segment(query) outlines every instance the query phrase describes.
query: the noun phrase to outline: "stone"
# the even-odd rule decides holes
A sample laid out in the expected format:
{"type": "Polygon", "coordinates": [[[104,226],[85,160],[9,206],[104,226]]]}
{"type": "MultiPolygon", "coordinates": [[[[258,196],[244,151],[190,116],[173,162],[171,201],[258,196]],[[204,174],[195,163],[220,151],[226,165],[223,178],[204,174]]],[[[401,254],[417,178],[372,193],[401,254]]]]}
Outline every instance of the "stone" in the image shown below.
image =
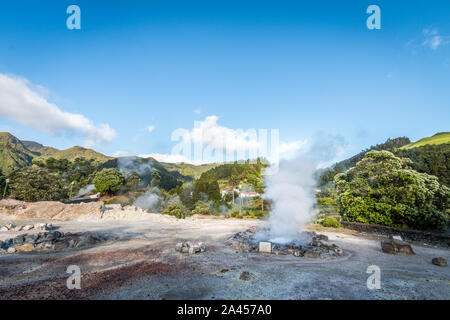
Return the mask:
{"type": "Polygon", "coordinates": [[[16,245],[20,245],[24,244],[25,240],[25,235],[19,235],[14,238],[13,239],[13,244],[16,245]]]}
{"type": "Polygon", "coordinates": [[[175,247],[175,249],[177,252],[181,252],[183,247],[183,243],[179,242],[181,243],[177,243],[175,247]]]}
{"type": "Polygon", "coordinates": [[[23,231],[28,231],[34,228],[34,226],[30,225],[26,225],[23,227],[23,231]]]}
{"type": "Polygon", "coordinates": [[[447,260],[442,257],[437,257],[432,259],[432,264],[439,266],[447,266],[447,260]]]}
{"type": "Polygon", "coordinates": [[[34,245],[32,244],[24,244],[20,246],[19,246],[16,248],[18,252],[29,252],[34,250],[34,245]]]}
{"type": "Polygon", "coordinates": [[[260,243],[259,241],[259,247],[258,251],[261,253],[272,253],[272,243],[270,242],[265,242],[261,241],[260,243]]]}
{"type": "Polygon", "coordinates": [[[205,252],[206,248],[206,247],[205,243],[201,242],[199,242],[198,245],[200,249],[200,252],[205,252]]]}
{"type": "Polygon", "coordinates": [[[46,224],[44,223],[38,223],[34,225],[34,229],[36,229],[45,231],[46,229],[46,224]]]}
{"type": "Polygon", "coordinates": [[[302,257],[303,255],[301,251],[296,250],[296,251],[293,252],[293,255],[296,257],[302,257]]]}
{"type": "Polygon", "coordinates": [[[24,242],[27,243],[35,243],[39,238],[39,234],[26,234],[24,235],[25,237],[24,242]]]}
{"type": "Polygon", "coordinates": [[[407,243],[406,242],[394,239],[387,239],[389,240],[385,240],[381,241],[381,248],[383,252],[390,254],[400,254],[413,255],[415,254],[411,246],[407,243]]]}
{"type": "Polygon", "coordinates": [[[336,247],[332,249],[337,255],[341,256],[343,254],[343,250],[341,248],[337,247],[336,247]]]}
{"type": "Polygon", "coordinates": [[[252,274],[251,273],[247,271],[243,271],[240,275],[240,280],[247,281],[251,280],[252,276],[252,274]]]}
{"type": "Polygon", "coordinates": [[[305,257],[310,258],[319,258],[320,256],[321,255],[317,252],[313,251],[309,252],[308,251],[305,255],[305,257]]]}
{"type": "Polygon", "coordinates": [[[399,235],[392,235],[388,238],[396,240],[403,241],[402,237],[399,235]]]}
{"type": "Polygon", "coordinates": [[[181,253],[189,253],[189,247],[183,246],[181,250],[181,253]]]}
{"type": "Polygon", "coordinates": [[[68,243],[69,248],[75,248],[77,246],[78,242],[78,241],[74,239],[70,239],[68,243]]]}
{"type": "Polygon", "coordinates": [[[328,241],[328,236],[320,234],[319,234],[314,237],[318,240],[328,241]]]}
{"type": "Polygon", "coordinates": [[[6,226],[2,226],[0,229],[0,231],[9,231],[9,230],[6,226]]]}
{"type": "Polygon", "coordinates": [[[18,250],[16,248],[12,247],[11,247],[7,249],[7,253],[14,253],[18,250]]]}

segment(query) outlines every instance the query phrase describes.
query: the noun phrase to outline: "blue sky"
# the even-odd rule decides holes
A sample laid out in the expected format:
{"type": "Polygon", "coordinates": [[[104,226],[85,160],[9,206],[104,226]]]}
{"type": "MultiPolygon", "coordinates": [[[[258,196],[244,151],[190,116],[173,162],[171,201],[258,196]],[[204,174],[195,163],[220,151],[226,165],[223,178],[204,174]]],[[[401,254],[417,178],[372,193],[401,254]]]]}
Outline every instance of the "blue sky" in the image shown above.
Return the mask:
{"type": "Polygon", "coordinates": [[[216,116],[215,124],[223,129],[279,129],[281,142],[293,144],[307,140],[320,131],[343,137],[347,144],[343,158],[391,137],[406,136],[414,140],[450,129],[450,3],[446,1],[150,1],[34,1],[1,1],[0,6],[0,75],[4,76],[0,86],[0,130],[10,132],[23,139],[33,140],[62,149],[77,145],[91,145],[102,153],[169,154],[175,143],[170,140],[171,133],[178,128],[192,129],[196,120],[205,122],[208,116],[216,116]],[[81,30],[68,30],[66,9],[71,3],[81,7],[81,30]],[[368,30],[366,7],[376,3],[381,9],[381,30],[368,30]],[[32,118],[26,110],[37,103],[63,112],[52,116],[40,111],[32,118]],[[12,111],[10,93],[26,96],[32,91],[36,100],[30,105],[28,99],[19,100],[12,111]],[[114,134],[104,135],[101,124],[107,124],[114,134]],[[82,115],[84,121],[78,122],[74,114],[82,115]]]}

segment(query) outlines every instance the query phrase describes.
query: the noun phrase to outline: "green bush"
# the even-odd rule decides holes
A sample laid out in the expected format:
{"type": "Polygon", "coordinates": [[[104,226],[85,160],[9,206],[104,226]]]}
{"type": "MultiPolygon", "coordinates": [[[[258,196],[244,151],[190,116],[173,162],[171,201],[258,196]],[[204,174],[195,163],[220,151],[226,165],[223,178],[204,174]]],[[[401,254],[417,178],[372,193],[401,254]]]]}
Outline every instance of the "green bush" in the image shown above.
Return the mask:
{"type": "Polygon", "coordinates": [[[369,151],[363,159],[345,173],[336,174],[334,181],[337,189],[337,197],[340,213],[343,220],[348,221],[377,224],[395,227],[421,229],[446,229],[449,218],[448,212],[450,195],[450,188],[440,184],[435,176],[417,172],[409,167],[413,164],[409,159],[397,157],[389,151],[369,151]]]}
{"type": "Polygon", "coordinates": [[[330,216],[327,216],[322,220],[321,225],[325,227],[330,227],[337,228],[341,227],[341,225],[339,221],[334,217],[330,216]]]}
{"type": "Polygon", "coordinates": [[[62,201],[68,197],[68,187],[63,179],[56,173],[52,173],[47,169],[36,167],[29,167],[14,172],[9,176],[10,182],[8,189],[9,195],[16,199],[27,201],[62,201]]]}
{"type": "Polygon", "coordinates": [[[113,168],[104,169],[95,175],[93,182],[97,191],[103,194],[107,194],[112,195],[115,191],[119,190],[120,186],[124,184],[125,180],[124,176],[117,169],[113,168]]]}
{"type": "Polygon", "coordinates": [[[162,211],[162,214],[166,214],[174,216],[179,219],[183,219],[185,218],[187,214],[187,210],[186,208],[181,202],[177,201],[170,204],[162,211]]]}
{"type": "Polygon", "coordinates": [[[192,214],[210,215],[211,213],[209,204],[201,201],[197,201],[197,202],[194,209],[192,210],[192,214]]]}

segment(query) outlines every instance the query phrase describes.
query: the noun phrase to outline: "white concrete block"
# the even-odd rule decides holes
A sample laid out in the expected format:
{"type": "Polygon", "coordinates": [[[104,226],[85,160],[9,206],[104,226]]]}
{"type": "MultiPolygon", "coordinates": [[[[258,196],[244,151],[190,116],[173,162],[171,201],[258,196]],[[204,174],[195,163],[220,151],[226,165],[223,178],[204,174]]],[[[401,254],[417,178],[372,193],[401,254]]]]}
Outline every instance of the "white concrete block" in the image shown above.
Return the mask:
{"type": "Polygon", "coordinates": [[[272,251],[272,243],[270,242],[259,242],[259,252],[262,253],[271,253],[272,251]]]}

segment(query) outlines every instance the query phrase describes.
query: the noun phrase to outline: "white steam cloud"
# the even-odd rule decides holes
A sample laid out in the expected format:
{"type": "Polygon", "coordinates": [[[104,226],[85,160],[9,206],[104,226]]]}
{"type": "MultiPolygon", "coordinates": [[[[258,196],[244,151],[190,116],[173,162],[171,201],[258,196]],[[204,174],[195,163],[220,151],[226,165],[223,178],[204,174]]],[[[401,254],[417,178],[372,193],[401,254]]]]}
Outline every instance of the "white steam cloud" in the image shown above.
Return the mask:
{"type": "Polygon", "coordinates": [[[86,187],[82,188],[78,191],[77,196],[82,196],[87,194],[90,193],[90,192],[95,190],[95,186],[92,184],[88,185],[86,187]]]}
{"type": "Polygon", "coordinates": [[[158,212],[162,204],[162,200],[160,192],[157,188],[153,188],[151,191],[144,194],[137,198],[135,202],[134,201],[134,205],[141,208],[145,210],[147,209],[151,212],[158,212]]]}
{"type": "Polygon", "coordinates": [[[269,234],[271,242],[284,243],[298,239],[299,231],[306,223],[310,222],[316,213],[314,209],[315,200],[314,189],[316,185],[315,174],[318,167],[324,162],[328,161],[336,156],[343,148],[344,143],[341,138],[321,133],[316,136],[309,149],[290,160],[281,160],[278,172],[266,177],[266,187],[264,198],[271,201],[272,205],[272,210],[268,222],[269,234]]]}

